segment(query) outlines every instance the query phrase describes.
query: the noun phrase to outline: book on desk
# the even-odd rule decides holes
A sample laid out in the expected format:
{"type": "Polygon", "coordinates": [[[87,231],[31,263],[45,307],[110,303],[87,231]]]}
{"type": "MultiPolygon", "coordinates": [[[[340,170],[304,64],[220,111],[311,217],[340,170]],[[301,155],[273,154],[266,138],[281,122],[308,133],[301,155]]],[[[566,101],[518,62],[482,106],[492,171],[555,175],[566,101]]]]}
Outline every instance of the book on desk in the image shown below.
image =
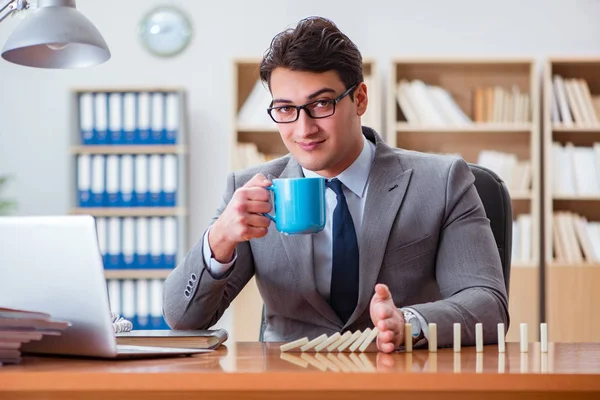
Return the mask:
{"type": "Polygon", "coordinates": [[[212,330],[133,330],[129,332],[116,333],[117,343],[119,345],[149,346],[160,347],[187,348],[200,349],[215,349],[228,339],[228,334],[226,330],[222,329],[216,329],[212,330]]]}

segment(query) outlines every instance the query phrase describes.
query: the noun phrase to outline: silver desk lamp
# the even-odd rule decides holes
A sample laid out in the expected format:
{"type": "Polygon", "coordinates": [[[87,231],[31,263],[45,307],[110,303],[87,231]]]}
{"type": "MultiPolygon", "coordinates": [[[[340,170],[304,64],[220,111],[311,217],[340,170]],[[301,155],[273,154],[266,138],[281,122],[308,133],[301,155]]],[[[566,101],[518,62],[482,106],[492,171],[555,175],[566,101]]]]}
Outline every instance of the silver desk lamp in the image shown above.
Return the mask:
{"type": "MultiPolygon", "coordinates": [[[[100,64],[108,60],[111,55],[107,45],[101,34],[87,18],[77,11],[75,0],[38,0],[38,7],[29,11],[29,15],[15,30],[6,42],[1,55],[5,60],[18,64],[32,67],[61,69],[86,67],[100,64]]],[[[0,22],[13,12],[27,9],[31,6],[29,0],[0,0],[0,22]]]]}

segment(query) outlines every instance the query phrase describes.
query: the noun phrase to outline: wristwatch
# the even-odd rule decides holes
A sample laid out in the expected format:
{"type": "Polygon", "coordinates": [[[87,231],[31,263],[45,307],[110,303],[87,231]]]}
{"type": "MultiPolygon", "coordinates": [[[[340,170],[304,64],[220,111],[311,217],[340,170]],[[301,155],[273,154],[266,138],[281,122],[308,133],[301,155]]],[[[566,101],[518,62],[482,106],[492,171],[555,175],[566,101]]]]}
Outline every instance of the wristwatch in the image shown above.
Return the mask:
{"type": "Polygon", "coordinates": [[[424,335],[419,318],[412,312],[409,310],[401,309],[404,315],[405,323],[410,323],[412,327],[412,341],[413,345],[417,343],[424,338],[424,335]]]}

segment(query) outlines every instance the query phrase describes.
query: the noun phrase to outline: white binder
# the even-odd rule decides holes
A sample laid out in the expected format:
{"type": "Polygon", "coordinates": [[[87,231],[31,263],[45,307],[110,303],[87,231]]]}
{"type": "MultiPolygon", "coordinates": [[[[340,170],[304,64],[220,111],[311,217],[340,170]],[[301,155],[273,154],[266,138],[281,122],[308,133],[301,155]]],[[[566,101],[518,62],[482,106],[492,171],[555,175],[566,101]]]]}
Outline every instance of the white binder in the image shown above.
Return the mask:
{"type": "Polygon", "coordinates": [[[149,222],[148,218],[144,217],[136,218],[136,235],[135,248],[134,252],[136,261],[135,260],[135,264],[138,269],[145,269],[149,268],[149,222]]]}
{"type": "Polygon", "coordinates": [[[175,268],[176,263],[177,243],[177,222],[175,217],[167,217],[163,219],[164,230],[163,228],[164,237],[163,241],[164,247],[164,267],[170,269],[175,268]]]}
{"type": "Polygon", "coordinates": [[[110,310],[115,313],[121,314],[121,281],[114,279],[109,279],[107,283],[108,294],[109,298],[110,310]]]}
{"type": "Polygon", "coordinates": [[[86,145],[95,144],[96,140],[94,133],[94,97],[92,93],[81,93],[79,96],[79,115],[80,131],[82,143],[86,145]]]}
{"type": "Polygon", "coordinates": [[[167,154],[163,156],[163,166],[162,170],[163,174],[162,178],[163,204],[161,205],[168,207],[174,207],[176,204],[177,180],[177,156],[172,154],[167,154]]]}
{"type": "Polygon", "coordinates": [[[120,185],[119,192],[120,194],[119,205],[123,207],[133,207],[133,197],[134,175],[134,161],[132,155],[123,155],[120,159],[120,185]]]}
{"type": "Polygon", "coordinates": [[[138,144],[149,144],[150,142],[151,111],[151,100],[150,93],[146,92],[139,92],[138,95],[138,102],[137,106],[138,110],[137,117],[137,124],[136,131],[137,133],[135,142],[138,144]]]}
{"type": "Polygon", "coordinates": [[[122,300],[121,304],[122,308],[121,316],[133,323],[133,329],[137,329],[137,322],[135,318],[136,314],[135,289],[135,282],[131,279],[127,279],[122,281],[122,300]]]}
{"type": "Polygon", "coordinates": [[[148,155],[135,155],[135,169],[134,192],[134,205],[140,207],[144,207],[150,204],[149,198],[148,187],[148,155]]]}
{"type": "Polygon", "coordinates": [[[152,109],[151,113],[152,117],[151,128],[151,142],[154,144],[158,144],[165,143],[165,137],[164,133],[165,125],[165,97],[163,92],[152,93],[152,109]]]}
{"type": "Polygon", "coordinates": [[[151,268],[156,269],[163,268],[163,246],[162,223],[161,218],[157,217],[151,217],[150,220],[150,252],[151,268]]]}
{"type": "Polygon", "coordinates": [[[153,279],[150,283],[150,307],[151,325],[152,329],[170,329],[164,322],[162,314],[163,285],[163,281],[159,279],[153,279]]]}
{"type": "Polygon", "coordinates": [[[89,207],[91,200],[91,156],[88,154],[81,154],[77,156],[77,176],[78,198],[78,203],[79,207],[89,207]]]}
{"type": "Polygon", "coordinates": [[[117,207],[119,204],[119,159],[117,155],[108,155],[106,161],[106,202],[105,206],[112,207],[117,207]]]}
{"type": "Polygon", "coordinates": [[[103,263],[106,267],[108,261],[107,252],[107,222],[105,218],[95,218],[96,228],[97,235],[99,248],[103,263]]]}
{"type": "Polygon", "coordinates": [[[109,103],[109,135],[111,144],[123,144],[123,99],[121,93],[108,93],[109,103]]]}
{"type": "Polygon", "coordinates": [[[135,268],[134,260],[135,244],[135,222],[133,217],[127,217],[122,219],[122,255],[123,253],[122,263],[120,267],[126,269],[131,269],[135,268]]]}
{"type": "Polygon", "coordinates": [[[95,144],[103,145],[109,143],[107,128],[108,120],[108,110],[107,97],[106,93],[96,93],[94,96],[94,130],[95,144]]]}
{"type": "Polygon", "coordinates": [[[128,92],[123,94],[123,130],[122,143],[128,145],[135,144],[136,136],[136,94],[133,92],[128,92]]]}
{"type": "Polygon", "coordinates": [[[150,304],[149,281],[145,279],[140,279],[136,281],[136,310],[138,326],[137,329],[148,329],[152,326],[150,326],[149,312],[150,304]]]}
{"type": "Polygon", "coordinates": [[[105,187],[105,155],[92,155],[92,170],[91,191],[92,195],[91,199],[90,206],[95,207],[104,207],[105,187]]]}
{"type": "Polygon", "coordinates": [[[150,206],[159,207],[163,206],[162,195],[161,191],[162,187],[161,180],[161,172],[162,164],[161,155],[157,154],[153,154],[149,156],[149,184],[150,206]]]}
{"type": "Polygon", "coordinates": [[[165,144],[175,144],[177,140],[179,128],[180,102],[181,94],[174,92],[166,94],[166,119],[165,123],[166,129],[166,135],[165,144]]]}
{"type": "Polygon", "coordinates": [[[122,255],[121,242],[121,222],[120,218],[116,217],[110,217],[108,220],[108,244],[107,248],[108,256],[108,262],[105,266],[106,269],[118,269],[121,264],[122,255]]]}

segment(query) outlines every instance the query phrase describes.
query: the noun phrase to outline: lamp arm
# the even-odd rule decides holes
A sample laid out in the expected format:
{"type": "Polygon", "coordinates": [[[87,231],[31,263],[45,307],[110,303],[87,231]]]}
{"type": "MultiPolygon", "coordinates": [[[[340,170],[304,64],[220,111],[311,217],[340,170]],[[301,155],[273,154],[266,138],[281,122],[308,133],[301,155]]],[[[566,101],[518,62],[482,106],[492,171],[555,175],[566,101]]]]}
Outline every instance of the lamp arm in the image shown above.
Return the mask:
{"type": "Polygon", "coordinates": [[[28,0],[4,0],[0,5],[0,23],[13,12],[16,11],[20,11],[26,9],[28,9],[30,5],[28,0]]]}

